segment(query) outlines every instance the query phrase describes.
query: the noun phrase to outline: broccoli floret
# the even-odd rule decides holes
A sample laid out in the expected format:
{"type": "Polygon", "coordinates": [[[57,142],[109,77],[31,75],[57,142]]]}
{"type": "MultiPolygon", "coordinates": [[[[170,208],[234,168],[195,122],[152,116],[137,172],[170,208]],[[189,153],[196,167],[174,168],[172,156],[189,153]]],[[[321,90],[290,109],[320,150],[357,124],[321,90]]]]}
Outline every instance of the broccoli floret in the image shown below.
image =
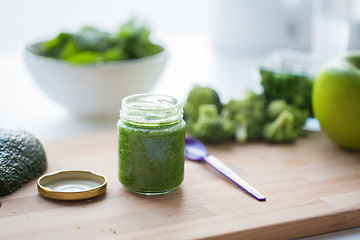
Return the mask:
{"type": "Polygon", "coordinates": [[[296,130],[295,129],[295,123],[293,114],[286,110],[285,110],[281,112],[281,113],[275,120],[267,124],[265,124],[263,131],[263,137],[267,140],[271,142],[278,143],[289,142],[293,142],[296,138],[298,135],[296,130]]]}
{"type": "Polygon", "coordinates": [[[268,105],[267,110],[268,123],[264,125],[263,131],[263,135],[264,139],[268,141],[277,143],[292,142],[298,137],[302,135],[304,131],[302,127],[306,120],[309,114],[307,109],[303,110],[297,108],[293,106],[288,105],[284,100],[275,100],[268,105]]]}
{"type": "Polygon", "coordinates": [[[270,120],[274,120],[275,119],[280,115],[282,111],[286,110],[290,112],[290,113],[294,115],[295,127],[300,128],[303,126],[306,120],[309,116],[309,112],[307,109],[303,109],[303,110],[296,107],[290,105],[285,102],[287,101],[281,100],[274,100],[268,105],[267,112],[270,119],[270,120]]]}
{"type": "Polygon", "coordinates": [[[218,109],[216,105],[212,104],[204,104],[199,106],[198,111],[199,109],[197,120],[190,125],[189,130],[189,134],[193,137],[205,142],[211,143],[220,142],[231,138],[234,132],[234,124],[229,120],[219,115],[218,109]]]}
{"type": "Polygon", "coordinates": [[[220,113],[222,106],[219,95],[218,94],[215,90],[208,87],[194,86],[190,92],[189,91],[188,97],[185,103],[183,108],[184,110],[184,118],[188,124],[192,124],[190,123],[193,122],[197,121],[199,113],[199,106],[203,105],[204,104],[214,104],[216,108],[218,113],[220,113]]]}
{"type": "Polygon", "coordinates": [[[245,98],[242,100],[231,100],[225,105],[223,110],[221,113],[222,116],[233,121],[235,126],[235,137],[236,141],[240,143],[244,143],[250,140],[259,140],[262,136],[262,126],[264,118],[265,106],[264,99],[262,95],[258,95],[252,92],[247,92],[245,98]]]}

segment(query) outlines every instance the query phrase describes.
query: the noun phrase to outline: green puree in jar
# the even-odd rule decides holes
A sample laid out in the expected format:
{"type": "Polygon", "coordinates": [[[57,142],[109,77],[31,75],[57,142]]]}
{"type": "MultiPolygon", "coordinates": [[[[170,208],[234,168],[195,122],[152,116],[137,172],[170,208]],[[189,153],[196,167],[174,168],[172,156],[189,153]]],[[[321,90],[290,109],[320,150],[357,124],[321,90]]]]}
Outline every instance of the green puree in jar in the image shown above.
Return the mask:
{"type": "Polygon", "coordinates": [[[119,180],[128,189],[135,192],[145,194],[154,194],[168,192],[177,187],[182,183],[184,176],[184,154],[185,122],[182,120],[171,123],[143,124],[135,124],[124,121],[118,121],[119,137],[119,180]]]}
{"type": "Polygon", "coordinates": [[[120,119],[118,123],[119,135],[119,181],[128,189],[137,193],[150,195],[166,193],[178,187],[182,182],[184,178],[184,159],[185,137],[185,123],[183,119],[181,104],[176,99],[162,95],[158,95],[140,94],[127,97],[123,101],[123,108],[120,112],[120,119]]]}
{"type": "Polygon", "coordinates": [[[135,94],[127,97],[123,99],[118,124],[119,136],[119,180],[126,188],[136,193],[148,195],[153,195],[166,193],[176,188],[183,182],[184,174],[185,123],[183,117],[183,111],[181,102],[170,96],[155,94],[135,94]]]}

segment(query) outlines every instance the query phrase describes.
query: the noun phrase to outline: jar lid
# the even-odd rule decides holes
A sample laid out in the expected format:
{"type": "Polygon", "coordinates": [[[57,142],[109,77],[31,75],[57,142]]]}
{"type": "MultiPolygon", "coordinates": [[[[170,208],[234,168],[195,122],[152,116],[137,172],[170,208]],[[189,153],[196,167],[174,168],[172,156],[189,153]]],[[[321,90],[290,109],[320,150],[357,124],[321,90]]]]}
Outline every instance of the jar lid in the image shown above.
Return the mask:
{"type": "Polygon", "coordinates": [[[68,171],[60,171],[52,173],[47,174],[40,177],[37,184],[39,193],[44,197],[53,199],[62,200],[75,200],[86,199],[94,197],[105,193],[107,186],[107,180],[105,176],[90,171],[76,170],[70,170],[68,171]]]}

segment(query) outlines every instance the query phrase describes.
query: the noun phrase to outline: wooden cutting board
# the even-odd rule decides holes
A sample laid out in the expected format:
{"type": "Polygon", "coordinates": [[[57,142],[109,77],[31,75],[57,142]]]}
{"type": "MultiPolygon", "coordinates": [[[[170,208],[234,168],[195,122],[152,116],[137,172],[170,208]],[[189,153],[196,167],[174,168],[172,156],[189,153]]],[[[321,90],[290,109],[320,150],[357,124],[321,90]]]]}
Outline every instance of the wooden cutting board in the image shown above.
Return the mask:
{"type": "Polygon", "coordinates": [[[234,143],[228,143],[209,147],[209,152],[215,155],[267,197],[267,201],[261,202],[255,200],[211,167],[204,163],[186,161],[185,170],[185,179],[180,188],[168,194],[159,196],[143,196],[134,194],[126,190],[117,180],[117,135],[114,131],[48,143],[44,144],[48,159],[48,172],[69,169],[83,169],[96,171],[107,176],[109,182],[106,194],[92,199],[68,202],[45,199],[38,194],[35,180],[14,193],[0,199],[0,239],[126,239],[189,239],[210,238],[233,239],[284,239],[295,238],[350,228],[360,226],[360,152],[347,152],[337,147],[321,133],[313,133],[306,138],[298,140],[296,144],[284,145],[272,145],[264,143],[254,143],[241,146],[234,143]]]}

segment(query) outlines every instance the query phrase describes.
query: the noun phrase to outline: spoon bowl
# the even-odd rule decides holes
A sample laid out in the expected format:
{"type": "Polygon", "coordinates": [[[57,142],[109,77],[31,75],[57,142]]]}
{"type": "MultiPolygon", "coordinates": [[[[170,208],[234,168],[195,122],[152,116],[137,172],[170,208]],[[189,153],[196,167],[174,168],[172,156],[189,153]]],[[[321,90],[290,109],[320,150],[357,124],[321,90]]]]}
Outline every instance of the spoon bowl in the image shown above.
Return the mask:
{"type": "Polygon", "coordinates": [[[195,161],[199,161],[204,160],[204,157],[208,156],[208,153],[206,148],[204,144],[196,139],[190,138],[187,137],[185,140],[185,155],[187,159],[195,161]]]}

